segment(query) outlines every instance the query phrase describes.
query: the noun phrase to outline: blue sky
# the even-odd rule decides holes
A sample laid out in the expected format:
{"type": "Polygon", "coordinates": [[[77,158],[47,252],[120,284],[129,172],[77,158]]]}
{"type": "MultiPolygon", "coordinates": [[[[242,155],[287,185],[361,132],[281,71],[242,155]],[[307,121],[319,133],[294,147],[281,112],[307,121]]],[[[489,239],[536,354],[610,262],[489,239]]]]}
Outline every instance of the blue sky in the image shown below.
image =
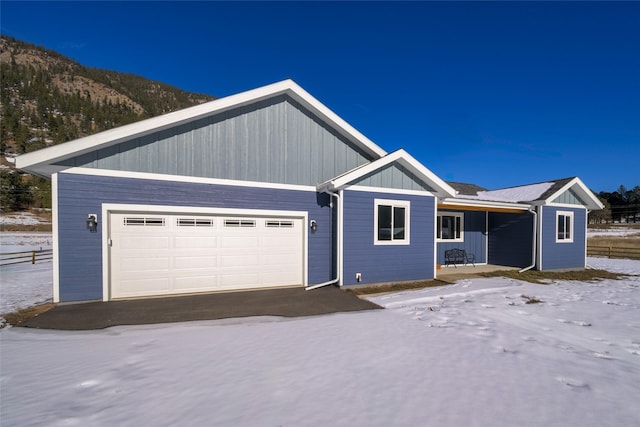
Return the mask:
{"type": "Polygon", "coordinates": [[[444,180],[474,183],[492,189],[578,175],[595,192],[640,185],[640,2],[250,2],[16,2],[3,0],[0,11],[1,33],[60,52],[85,65],[141,75],[188,90],[222,97],[291,77],[333,111],[387,151],[404,148],[444,180]]]}

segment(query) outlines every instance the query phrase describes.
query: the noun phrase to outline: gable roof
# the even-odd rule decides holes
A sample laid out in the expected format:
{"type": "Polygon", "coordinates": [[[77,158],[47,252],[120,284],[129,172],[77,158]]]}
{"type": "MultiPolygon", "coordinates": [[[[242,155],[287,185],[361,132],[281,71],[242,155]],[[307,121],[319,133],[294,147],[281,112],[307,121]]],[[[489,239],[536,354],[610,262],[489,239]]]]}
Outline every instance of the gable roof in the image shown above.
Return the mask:
{"type": "Polygon", "coordinates": [[[16,158],[16,167],[36,175],[46,177],[67,167],[55,164],[64,160],[118,144],[156,132],[175,127],[236,108],[245,106],[285,94],[289,96],[323,121],[356,146],[376,159],[386,155],[386,151],[374,143],[321,103],[292,80],[288,79],[279,82],[184,109],[119,127],[50,147],[21,155],[16,158]]]}
{"type": "Polygon", "coordinates": [[[456,192],[452,187],[424,166],[403,149],[399,149],[379,159],[367,164],[363,165],[318,185],[317,187],[318,191],[336,191],[344,188],[361,178],[394,163],[400,164],[434,190],[434,194],[440,197],[451,197],[455,196],[456,192]]]}
{"type": "Polygon", "coordinates": [[[598,199],[577,176],[538,183],[493,190],[476,190],[474,193],[475,187],[480,188],[471,184],[458,184],[457,187],[465,191],[460,191],[455,199],[471,200],[481,202],[491,202],[525,204],[548,204],[552,203],[565,192],[572,190],[579,198],[581,203],[587,208],[591,210],[601,209],[604,207],[598,199]]]}

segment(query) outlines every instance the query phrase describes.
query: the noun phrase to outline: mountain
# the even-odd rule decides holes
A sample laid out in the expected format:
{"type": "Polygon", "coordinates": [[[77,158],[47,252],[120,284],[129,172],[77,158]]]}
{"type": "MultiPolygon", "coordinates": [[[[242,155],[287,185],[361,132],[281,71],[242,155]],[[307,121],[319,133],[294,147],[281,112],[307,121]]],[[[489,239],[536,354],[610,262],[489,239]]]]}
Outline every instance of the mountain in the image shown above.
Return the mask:
{"type": "Polygon", "coordinates": [[[47,191],[48,184],[32,177],[23,177],[19,180],[9,175],[15,173],[5,158],[32,151],[137,121],[213,100],[213,96],[187,92],[172,86],[136,75],[87,67],[54,51],[30,44],[5,35],[0,35],[0,142],[2,210],[13,210],[34,205],[40,207],[47,206],[47,191]],[[17,197],[8,197],[14,191],[17,197]]]}

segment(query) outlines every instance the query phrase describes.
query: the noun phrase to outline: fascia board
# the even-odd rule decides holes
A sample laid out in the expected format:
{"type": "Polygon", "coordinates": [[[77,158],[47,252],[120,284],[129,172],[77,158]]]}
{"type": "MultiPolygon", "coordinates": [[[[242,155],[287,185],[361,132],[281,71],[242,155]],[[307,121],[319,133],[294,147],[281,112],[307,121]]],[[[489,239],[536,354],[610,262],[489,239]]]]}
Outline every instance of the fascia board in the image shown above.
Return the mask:
{"type": "Polygon", "coordinates": [[[403,149],[400,149],[368,164],[357,168],[334,179],[318,185],[319,191],[341,189],[357,179],[374,172],[394,162],[398,162],[411,172],[416,175],[435,188],[436,194],[454,197],[456,192],[453,188],[425,167],[403,149]]]}
{"type": "Polygon", "coordinates": [[[288,79],[283,81],[219,99],[210,102],[112,129],[47,148],[18,156],[16,160],[16,168],[39,174],[46,174],[41,165],[60,161],[114,145],[136,138],[177,126],[209,116],[221,113],[227,110],[240,107],[286,93],[294,99],[319,116],[329,124],[334,126],[347,138],[375,157],[385,156],[385,151],[356,130],[294,82],[288,79]]]}
{"type": "Polygon", "coordinates": [[[558,197],[563,193],[571,188],[578,189],[577,193],[585,199],[587,200],[586,207],[591,210],[603,209],[604,205],[600,201],[577,176],[556,192],[546,199],[544,201],[545,204],[550,204],[558,197]]]}
{"type": "Polygon", "coordinates": [[[522,210],[526,211],[533,205],[529,204],[485,201],[468,199],[450,198],[446,198],[439,201],[439,204],[455,205],[463,207],[467,206],[470,207],[502,208],[522,210]]]}

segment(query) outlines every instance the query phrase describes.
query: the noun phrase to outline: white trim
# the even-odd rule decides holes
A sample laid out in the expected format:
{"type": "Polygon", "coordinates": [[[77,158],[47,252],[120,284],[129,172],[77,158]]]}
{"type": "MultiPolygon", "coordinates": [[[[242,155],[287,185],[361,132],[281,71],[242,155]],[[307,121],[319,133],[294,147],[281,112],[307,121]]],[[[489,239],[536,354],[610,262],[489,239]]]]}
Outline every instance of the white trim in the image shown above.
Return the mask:
{"type": "Polygon", "coordinates": [[[396,189],[384,187],[376,187],[355,185],[353,186],[346,186],[343,190],[352,191],[356,191],[374,193],[380,193],[398,195],[408,195],[415,196],[432,197],[436,197],[433,193],[426,191],[416,190],[400,189],[396,189]]]}
{"type": "Polygon", "coordinates": [[[193,183],[216,185],[237,186],[244,187],[276,189],[313,192],[317,192],[316,187],[300,185],[272,183],[252,181],[232,180],[175,175],[140,172],[121,171],[75,167],[66,170],[60,173],[76,174],[92,176],[101,176],[121,178],[143,179],[161,181],[193,183]]]}
{"type": "Polygon", "coordinates": [[[538,270],[543,271],[543,256],[542,258],[543,250],[543,213],[544,205],[539,205],[538,222],[538,261],[537,266],[538,264],[538,270]]]}
{"type": "Polygon", "coordinates": [[[406,200],[400,200],[382,199],[374,198],[374,222],[373,227],[374,241],[374,245],[410,245],[410,234],[411,228],[410,224],[411,220],[410,209],[410,201],[406,200]],[[378,240],[378,207],[381,206],[390,206],[392,209],[392,213],[396,207],[405,209],[404,234],[404,239],[393,239],[393,218],[390,233],[391,231],[391,240],[378,240]]]}
{"type": "Polygon", "coordinates": [[[587,207],[584,205],[580,205],[561,203],[550,203],[546,205],[559,208],[576,209],[582,209],[587,210],[587,207]]]}
{"type": "Polygon", "coordinates": [[[432,222],[434,242],[433,247],[433,253],[434,261],[433,265],[434,271],[433,277],[437,279],[438,251],[438,244],[436,236],[437,236],[437,201],[434,201],[434,219],[432,222]]]}
{"type": "Polygon", "coordinates": [[[336,193],[339,195],[338,200],[338,219],[337,217],[338,224],[337,228],[338,238],[336,245],[338,252],[338,265],[336,266],[338,273],[339,282],[338,282],[341,287],[344,285],[344,205],[345,201],[344,194],[343,190],[340,190],[336,193]]]}
{"type": "Polygon", "coordinates": [[[102,285],[103,301],[109,301],[110,297],[110,263],[109,226],[108,221],[110,213],[135,212],[177,214],[196,214],[219,215],[245,216],[266,217],[278,217],[302,219],[303,227],[303,255],[303,281],[302,286],[306,288],[308,285],[308,226],[308,211],[302,211],[268,210],[252,209],[212,208],[204,207],[182,206],[149,205],[104,203],[102,205],[102,245],[103,253],[102,257],[103,275],[103,281],[102,285]]]}
{"type": "Polygon", "coordinates": [[[440,204],[446,204],[460,206],[462,210],[466,207],[499,208],[503,208],[514,209],[525,211],[527,211],[532,204],[527,204],[511,202],[500,202],[473,200],[469,199],[451,198],[445,198],[440,201],[440,204]]]}
{"type": "Polygon", "coordinates": [[[564,244],[565,243],[574,243],[574,231],[575,227],[574,212],[572,211],[561,211],[559,210],[555,212],[555,242],[564,244]],[[558,220],[560,216],[569,217],[570,221],[569,238],[565,239],[560,239],[558,236],[558,220]]]}
{"type": "MultiPolygon", "coordinates": [[[[464,232],[465,212],[443,211],[438,211],[436,218],[436,234],[435,234],[437,242],[445,243],[460,242],[464,242],[464,232]],[[438,221],[438,217],[442,217],[447,216],[460,217],[460,229],[459,231],[460,237],[451,239],[445,239],[441,237],[437,237],[438,235],[438,226],[437,228],[438,221]]],[[[440,222],[440,228],[442,228],[442,219],[440,222]]]]}
{"type": "Polygon", "coordinates": [[[350,125],[291,80],[287,79],[282,81],[170,113],[122,126],[61,144],[18,156],[16,160],[16,167],[41,176],[50,173],[51,164],[94,151],[167,129],[172,128],[206,117],[222,113],[228,110],[248,105],[283,94],[287,94],[333,128],[344,137],[374,157],[383,157],[386,152],[350,125]]]}
{"type": "Polygon", "coordinates": [[[489,261],[488,259],[489,257],[489,212],[485,210],[485,231],[483,234],[485,238],[485,257],[488,265],[489,261]]]}
{"type": "MultiPolygon", "coordinates": [[[[545,199],[545,203],[555,205],[557,204],[551,203],[563,193],[574,187],[574,189],[587,203],[587,205],[581,205],[592,210],[604,209],[604,205],[600,201],[577,176],[568,183],[550,196],[545,199]]],[[[573,206],[581,206],[579,205],[570,205],[573,206]]]]}
{"type": "Polygon", "coordinates": [[[60,282],[59,259],[60,261],[59,252],[59,223],[58,194],[58,175],[54,173],[51,177],[51,190],[52,226],[52,236],[53,254],[52,258],[53,268],[53,302],[56,303],[60,302],[60,282]]]}
{"type": "Polygon", "coordinates": [[[454,189],[419,162],[403,149],[400,149],[381,158],[367,164],[358,167],[337,177],[318,185],[319,192],[328,189],[332,190],[344,188],[354,181],[378,170],[392,163],[397,162],[422,179],[426,183],[434,188],[438,195],[454,197],[456,193],[454,189]]]}

